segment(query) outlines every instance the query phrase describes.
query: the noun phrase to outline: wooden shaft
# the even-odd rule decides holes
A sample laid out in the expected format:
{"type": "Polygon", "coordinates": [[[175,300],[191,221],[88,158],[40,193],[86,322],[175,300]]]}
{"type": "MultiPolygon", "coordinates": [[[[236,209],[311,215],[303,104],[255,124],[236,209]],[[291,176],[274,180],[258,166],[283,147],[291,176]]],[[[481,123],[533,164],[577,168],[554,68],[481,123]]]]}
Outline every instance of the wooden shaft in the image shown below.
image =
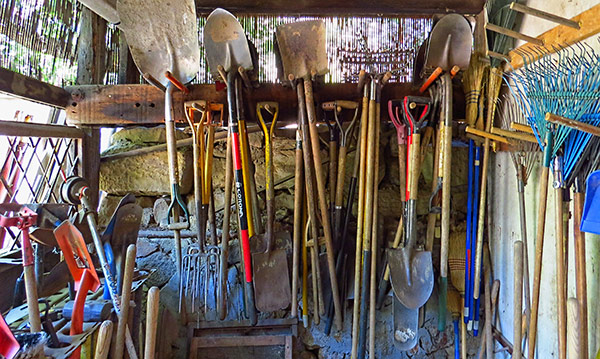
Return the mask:
{"type": "MultiPolygon", "coordinates": [[[[310,248],[311,261],[312,283],[313,310],[313,321],[315,325],[319,325],[320,321],[319,298],[319,279],[317,273],[319,267],[318,258],[318,254],[316,249],[318,245],[313,242],[313,244],[310,248]]],[[[311,221],[310,217],[308,221],[311,221]]]]}
{"type": "Polygon", "coordinates": [[[359,327],[360,301],[360,292],[362,255],[363,247],[362,239],[363,235],[363,223],[365,209],[364,206],[364,200],[366,184],[365,181],[366,177],[367,149],[368,115],[368,106],[369,102],[368,97],[369,86],[364,86],[364,92],[362,104],[361,121],[360,133],[359,137],[360,143],[360,155],[359,182],[357,219],[355,268],[354,269],[355,276],[354,281],[353,319],[352,328],[352,345],[351,358],[356,359],[357,355],[359,327]]]}
{"type": "Polygon", "coordinates": [[[485,23],[485,29],[504,35],[510,37],[521,40],[526,41],[539,46],[544,46],[544,41],[512,30],[490,23],[485,23]]]}
{"type": "Polygon", "coordinates": [[[37,286],[35,276],[35,271],[33,263],[32,265],[27,265],[23,267],[24,276],[25,282],[25,288],[28,312],[31,333],[39,332],[42,330],[41,325],[40,312],[39,314],[38,295],[37,286]]]}
{"type": "Polygon", "coordinates": [[[529,339],[528,348],[528,358],[534,358],[535,354],[539,305],[540,293],[542,264],[546,209],[548,182],[549,167],[542,166],[539,182],[539,204],[538,211],[535,250],[533,286],[530,325],[528,332],[529,339]]]}
{"type": "Polygon", "coordinates": [[[154,286],[148,292],[146,316],[145,346],[144,349],[144,359],[154,359],[155,355],[155,350],[156,338],[158,322],[159,304],[160,296],[160,291],[158,287],[154,286]]]}
{"type": "MultiPolygon", "coordinates": [[[[451,182],[452,134],[452,120],[450,117],[449,121],[445,118],[444,130],[443,149],[440,155],[443,159],[442,175],[443,179],[442,185],[441,232],[441,257],[440,274],[442,278],[448,278],[448,256],[450,229],[450,210],[451,182]]],[[[444,98],[445,106],[451,106],[451,93],[445,93],[444,98]]],[[[441,80],[445,80],[444,76],[441,80]]],[[[450,112],[451,108],[447,111],[450,112]]]]}
{"type": "Polygon", "coordinates": [[[581,318],[579,318],[579,304],[577,298],[569,298],[567,303],[568,333],[568,338],[567,336],[568,343],[568,359],[584,358],[587,356],[580,356],[581,339],[582,335],[579,331],[581,318]]]}
{"type": "Polygon", "coordinates": [[[554,114],[548,113],[544,116],[546,121],[552,123],[565,126],[571,128],[594,135],[595,136],[600,136],[600,127],[595,126],[579,121],[554,114]]]}
{"type": "Polygon", "coordinates": [[[333,209],[336,197],[336,187],[338,168],[338,145],[337,141],[330,141],[329,144],[329,198],[330,208],[333,209]]]}
{"type": "Polygon", "coordinates": [[[492,338],[492,324],[493,318],[492,311],[491,286],[491,280],[490,276],[491,272],[491,269],[486,268],[485,272],[484,283],[484,290],[485,296],[484,300],[485,320],[484,333],[485,331],[485,350],[487,359],[494,359],[493,349],[494,347],[494,340],[490,338],[492,338]]]}
{"type": "Polygon", "coordinates": [[[99,329],[95,350],[94,359],[107,359],[110,349],[110,345],[113,331],[113,323],[109,320],[105,320],[101,325],[99,329]]]}
{"type": "Polygon", "coordinates": [[[373,205],[372,209],[373,215],[371,248],[372,257],[371,255],[370,291],[369,322],[369,356],[373,359],[375,356],[376,326],[376,308],[377,282],[376,284],[377,272],[378,234],[378,220],[379,216],[378,205],[379,166],[380,159],[379,158],[380,123],[380,108],[379,103],[377,103],[375,121],[375,145],[374,172],[373,195],[373,205]]]}
{"type": "Polygon", "coordinates": [[[311,142],[317,186],[319,205],[321,212],[321,218],[326,244],[327,263],[328,265],[331,288],[331,294],[333,299],[335,316],[334,321],[338,330],[342,330],[342,305],[340,299],[335,267],[335,258],[330,225],[325,188],[323,169],[321,163],[320,147],[319,136],[316,124],[316,117],[313,94],[312,83],[309,79],[304,81],[307,113],[308,117],[311,142]]]}
{"type": "Polygon", "coordinates": [[[302,207],[304,191],[303,190],[304,185],[302,180],[303,172],[302,142],[299,131],[297,129],[296,134],[295,165],[294,194],[294,214],[293,219],[294,223],[293,232],[293,247],[292,270],[292,293],[291,316],[292,318],[297,317],[298,311],[298,300],[297,296],[298,292],[298,275],[300,259],[300,252],[303,228],[302,223],[302,207]]]}
{"type": "Polygon", "coordinates": [[[302,215],[303,219],[303,228],[302,251],[302,320],[306,329],[308,326],[308,265],[308,253],[307,244],[309,228],[309,224],[307,219],[306,210],[304,210],[302,215]]]}
{"type": "Polygon", "coordinates": [[[567,310],[566,265],[564,241],[563,212],[563,188],[555,188],[555,229],[556,251],[556,274],[557,296],[557,310],[558,332],[558,344],[559,350],[558,357],[561,359],[566,359],[567,349],[567,310]]]}
{"type": "MultiPolygon", "coordinates": [[[[461,331],[460,333],[461,347],[461,354],[460,358],[463,359],[468,359],[467,356],[467,326],[464,320],[464,314],[462,310],[461,311],[460,327],[461,331]]],[[[464,298],[462,298],[461,301],[461,307],[464,307],[464,298]]]]}
{"type": "MultiPolygon", "coordinates": [[[[437,189],[437,184],[439,175],[439,171],[440,153],[441,145],[440,141],[441,137],[439,129],[436,132],[436,139],[433,143],[435,144],[434,151],[434,157],[432,174],[431,193],[433,196],[433,192],[437,189]]],[[[435,234],[435,227],[436,223],[437,215],[436,213],[429,213],[428,216],[427,221],[426,242],[425,247],[426,251],[433,251],[433,247],[435,234]]]]}
{"type": "Polygon", "coordinates": [[[339,150],[339,156],[337,172],[337,178],[335,192],[335,205],[337,211],[338,207],[341,211],[343,205],[345,174],[347,147],[342,145],[339,150]]]}
{"type": "Polygon", "coordinates": [[[579,319],[579,326],[577,330],[580,334],[579,341],[579,358],[584,358],[588,356],[588,325],[587,321],[588,315],[587,292],[586,253],[585,233],[580,231],[580,227],[583,207],[584,203],[584,193],[579,191],[575,191],[574,198],[574,221],[573,226],[575,253],[576,290],[576,296],[578,301],[579,319]]]}
{"type": "Polygon", "coordinates": [[[535,136],[523,133],[516,131],[510,131],[502,129],[496,127],[492,127],[491,129],[491,133],[505,137],[512,138],[518,140],[525,141],[537,144],[538,142],[535,136]]]}
{"type": "Polygon", "coordinates": [[[510,9],[519,12],[541,18],[550,21],[579,30],[581,25],[577,22],[563,17],[540,10],[532,8],[528,6],[513,1],[510,5],[510,9]]]}
{"type": "Polygon", "coordinates": [[[510,127],[515,130],[531,134],[533,134],[533,130],[530,126],[518,123],[512,122],[511,121],[510,127]]]}
{"type": "Polygon", "coordinates": [[[514,280],[513,284],[514,288],[513,299],[513,328],[514,332],[513,341],[514,345],[513,350],[513,358],[521,358],[522,356],[521,352],[522,324],[523,283],[523,242],[519,240],[513,244],[514,254],[514,280]]]}
{"type": "Polygon", "coordinates": [[[473,134],[482,137],[486,139],[492,140],[500,142],[507,144],[509,144],[509,142],[506,138],[501,135],[494,134],[490,132],[482,131],[468,125],[465,129],[466,133],[473,134]]]}
{"type": "Polygon", "coordinates": [[[131,288],[133,279],[136,254],[136,246],[132,244],[127,247],[126,258],[124,270],[124,274],[122,287],[121,306],[121,314],[118,319],[116,343],[114,353],[111,358],[118,359],[123,358],[125,334],[127,327],[127,321],[129,313],[131,292],[131,288]]]}
{"type": "Polygon", "coordinates": [[[228,136],[227,140],[226,151],[224,202],[224,207],[222,227],[221,249],[219,267],[219,284],[217,293],[218,303],[218,311],[220,320],[224,320],[227,315],[226,297],[227,295],[227,273],[228,247],[230,236],[231,203],[233,187],[233,180],[234,174],[232,154],[232,137],[228,136]]]}

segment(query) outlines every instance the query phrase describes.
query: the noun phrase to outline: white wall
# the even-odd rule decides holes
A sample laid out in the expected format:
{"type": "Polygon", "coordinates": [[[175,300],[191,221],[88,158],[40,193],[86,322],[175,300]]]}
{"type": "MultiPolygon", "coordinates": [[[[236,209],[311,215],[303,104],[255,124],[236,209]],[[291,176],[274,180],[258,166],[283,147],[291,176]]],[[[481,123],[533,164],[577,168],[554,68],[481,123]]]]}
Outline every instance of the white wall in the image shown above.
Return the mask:
{"type": "MultiPolygon", "coordinates": [[[[501,281],[498,313],[500,330],[512,343],[513,333],[513,242],[520,238],[520,228],[515,169],[508,153],[497,153],[492,159],[490,170],[490,191],[492,228],[490,246],[494,276],[501,281]]],[[[545,233],[539,321],[537,358],[557,358],[558,346],[556,312],[556,292],[555,269],[556,257],[554,227],[554,193],[550,177],[545,233]]],[[[600,321],[597,302],[600,297],[600,288],[597,271],[600,264],[600,242],[597,236],[586,235],[586,244],[589,340],[590,357],[594,357],[600,346],[600,335],[596,339],[596,323],[600,321]]],[[[539,191],[537,186],[539,167],[535,167],[526,189],[526,210],[527,218],[530,280],[533,287],[534,248],[539,191]]],[[[526,5],[570,18],[596,5],[598,0],[529,0],[526,5]]],[[[554,27],[553,23],[524,15],[520,32],[534,37],[554,27]]],[[[572,221],[569,226],[569,258],[568,297],[575,297],[573,230],[572,221]]],[[[596,37],[586,41],[596,49],[600,48],[596,37]]],[[[497,358],[509,358],[508,354],[504,352],[497,358]]]]}

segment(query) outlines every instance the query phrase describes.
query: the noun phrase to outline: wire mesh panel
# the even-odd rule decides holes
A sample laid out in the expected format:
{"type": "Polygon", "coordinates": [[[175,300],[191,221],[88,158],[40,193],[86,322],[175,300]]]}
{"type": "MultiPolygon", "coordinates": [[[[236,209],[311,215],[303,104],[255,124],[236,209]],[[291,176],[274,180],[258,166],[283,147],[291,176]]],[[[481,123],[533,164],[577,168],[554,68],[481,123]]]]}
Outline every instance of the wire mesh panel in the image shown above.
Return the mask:
{"type": "MultiPolygon", "coordinates": [[[[79,161],[76,139],[27,137],[0,136],[0,203],[60,203],[59,195],[60,187],[66,177],[76,174],[79,161]]],[[[0,249],[5,242],[7,232],[0,230],[0,249]]],[[[58,113],[57,109],[54,116],[58,113]]]]}

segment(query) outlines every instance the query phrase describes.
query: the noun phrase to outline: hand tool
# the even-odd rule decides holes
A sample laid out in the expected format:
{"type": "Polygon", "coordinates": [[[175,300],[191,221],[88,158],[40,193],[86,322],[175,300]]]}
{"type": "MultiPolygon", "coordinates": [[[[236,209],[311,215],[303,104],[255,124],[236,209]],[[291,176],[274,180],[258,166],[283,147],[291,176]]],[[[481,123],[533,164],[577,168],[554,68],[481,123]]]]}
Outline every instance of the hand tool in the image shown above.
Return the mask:
{"type": "MultiPolygon", "coordinates": [[[[301,133],[297,128],[296,133],[295,159],[294,188],[293,240],[292,275],[291,312],[291,318],[297,317],[298,305],[298,286],[300,255],[302,247],[303,275],[304,277],[304,267],[306,263],[304,248],[306,247],[301,244],[303,236],[302,236],[304,227],[302,218],[303,214],[303,200],[304,196],[302,145],[301,133]]],[[[303,281],[302,297],[304,302],[305,293],[303,281]]]]}
{"type": "Polygon", "coordinates": [[[513,297],[513,344],[514,342],[513,351],[513,357],[520,358],[522,357],[521,351],[522,325],[522,321],[523,315],[522,311],[523,295],[523,242],[519,240],[513,243],[514,255],[514,273],[513,290],[514,288],[513,297]]]}
{"type": "MultiPolygon", "coordinates": [[[[349,138],[352,134],[358,118],[358,102],[339,100],[330,102],[323,103],[322,107],[324,111],[333,111],[335,123],[339,136],[339,147],[335,196],[333,218],[333,231],[336,235],[334,245],[336,253],[336,276],[338,281],[343,281],[342,274],[342,268],[343,258],[342,249],[344,245],[345,238],[343,237],[342,222],[343,202],[344,186],[346,173],[345,169],[349,138]],[[354,109],[354,115],[350,123],[345,130],[339,117],[339,113],[345,109],[351,110],[354,109]]],[[[325,334],[330,332],[334,312],[332,298],[326,295],[326,323],[325,334]]]]}
{"type": "Polygon", "coordinates": [[[215,10],[208,16],[204,31],[204,42],[209,66],[215,78],[221,77],[227,81],[227,92],[229,119],[229,130],[232,141],[232,153],[235,175],[236,198],[239,228],[240,228],[245,280],[246,314],[252,324],[256,324],[257,317],[254,294],[250,244],[248,213],[248,206],[245,193],[249,189],[243,177],[240,134],[238,121],[241,109],[239,105],[241,101],[239,89],[239,79],[238,74],[239,68],[252,69],[253,65],[247,39],[241,26],[237,20],[231,13],[219,8],[215,10]]]}
{"type": "MultiPolygon", "coordinates": [[[[336,122],[330,118],[328,109],[323,106],[329,103],[323,103],[321,106],[323,110],[323,122],[328,126],[329,138],[328,148],[329,154],[328,179],[329,181],[328,186],[330,217],[330,222],[335,235],[334,219],[335,207],[334,207],[337,177],[338,157],[340,134],[336,126],[336,122]]],[[[333,238],[335,244],[337,238],[333,238]]]]}
{"type": "Polygon", "coordinates": [[[96,343],[96,347],[94,357],[94,359],[104,359],[108,358],[108,356],[110,349],[110,345],[112,337],[113,329],[113,323],[109,320],[105,320],[101,325],[99,329],[96,343]]]}
{"type": "Polygon", "coordinates": [[[433,28],[429,36],[424,70],[431,71],[440,66],[445,73],[441,77],[441,83],[443,94],[442,107],[444,123],[443,140],[443,147],[440,152],[443,159],[443,170],[441,174],[443,178],[442,189],[441,229],[440,284],[439,294],[440,314],[438,318],[438,330],[444,330],[446,317],[447,265],[450,213],[451,166],[452,132],[452,87],[450,70],[455,66],[465,70],[469,64],[473,37],[470,25],[465,18],[457,14],[449,14],[440,19],[433,28]]]}
{"type": "Polygon", "coordinates": [[[266,241],[266,250],[261,253],[254,253],[252,259],[255,278],[254,284],[257,309],[263,312],[269,312],[287,308],[291,301],[287,255],[284,249],[275,249],[276,236],[281,240],[289,241],[289,233],[286,232],[287,238],[283,237],[281,232],[277,235],[274,230],[275,214],[275,195],[273,169],[273,154],[272,147],[273,135],[279,112],[279,104],[275,102],[259,102],[256,109],[258,118],[265,136],[265,176],[267,219],[265,237],[266,241]],[[268,128],[263,116],[266,111],[272,118],[270,126],[268,128]]]}
{"type": "Polygon", "coordinates": [[[582,213],[584,198],[584,194],[582,188],[581,178],[577,177],[574,182],[574,218],[573,227],[575,254],[576,296],[578,303],[578,311],[579,327],[575,329],[580,335],[578,357],[584,357],[588,355],[588,313],[587,295],[586,252],[585,236],[584,232],[579,229],[582,221],[582,213]]]}
{"type": "MultiPolygon", "coordinates": [[[[100,287],[100,282],[83,238],[81,234],[70,221],[64,221],[61,225],[56,228],[54,232],[55,236],[75,282],[75,288],[77,292],[75,299],[71,321],[70,335],[82,334],[83,329],[85,303],[87,294],[90,290],[94,292],[100,287]]],[[[81,347],[78,347],[70,357],[76,359],[80,358],[81,352],[81,347]]]]}
{"type": "Polygon", "coordinates": [[[23,272],[25,280],[25,287],[29,320],[30,328],[31,333],[41,332],[41,325],[38,302],[37,284],[35,279],[33,250],[29,234],[29,228],[36,224],[37,214],[27,207],[23,207],[11,216],[0,215],[0,227],[18,227],[21,231],[21,245],[23,272]]]}
{"type": "Polygon", "coordinates": [[[321,162],[319,137],[317,128],[313,94],[312,77],[318,75],[324,75],[327,71],[327,56],[325,39],[325,23],[321,20],[297,22],[278,26],[276,33],[280,55],[281,55],[283,68],[287,74],[292,76],[291,80],[298,80],[298,86],[301,78],[304,88],[305,104],[309,127],[312,151],[319,203],[321,214],[321,221],[324,231],[328,267],[334,305],[336,327],[342,330],[342,310],[337,279],[335,275],[335,259],[330,222],[327,208],[324,178],[321,162]]]}
{"type": "Polygon", "coordinates": [[[363,91],[362,103],[361,122],[359,136],[358,154],[360,155],[359,162],[358,201],[356,240],[354,275],[354,284],[353,289],[354,293],[353,312],[352,335],[352,349],[351,356],[353,359],[357,358],[358,354],[360,319],[361,292],[360,288],[362,271],[361,270],[363,245],[363,240],[365,207],[366,177],[367,151],[367,142],[368,134],[370,94],[371,86],[367,83],[366,74],[364,77],[363,86],[358,89],[363,91]]]}
{"type": "Polygon", "coordinates": [[[308,306],[308,251],[307,247],[308,235],[310,223],[308,222],[306,206],[306,199],[304,199],[302,218],[303,237],[301,238],[302,242],[302,307],[302,319],[304,327],[308,329],[308,317],[309,313],[308,306]]]}
{"type": "Polygon", "coordinates": [[[125,334],[126,329],[127,331],[127,322],[129,318],[128,312],[129,313],[131,293],[131,288],[134,274],[136,254],[136,246],[132,244],[127,247],[126,258],[124,269],[124,276],[122,290],[121,302],[122,314],[119,318],[117,326],[116,336],[116,342],[112,356],[112,358],[119,359],[123,358],[123,349],[125,334]]]}
{"type": "Polygon", "coordinates": [[[408,175],[407,179],[406,192],[407,203],[404,246],[399,249],[388,251],[388,260],[390,271],[392,287],[396,296],[404,306],[410,309],[418,309],[430,298],[434,282],[431,252],[417,249],[417,233],[416,226],[417,222],[416,203],[418,187],[418,180],[420,176],[419,160],[420,150],[420,130],[425,125],[431,104],[429,98],[408,96],[403,99],[403,110],[405,124],[408,130],[408,151],[409,162],[407,168],[408,175]],[[414,110],[420,111],[417,119],[413,114],[414,110]]]}
{"type": "Polygon", "coordinates": [[[146,319],[145,345],[144,350],[144,359],[154,359],[155,355],[156,334],[158,322],[158,315],[160,295],[160,291],[158,287],[154,286],[148,292],[147,302],[146,319]]]}
{"type": "Polygon", "coordinates": [[[219,314],[219,319],[224,320],[227,315],[227,307],[226,303],[227,291],[227,279],[228,251],[228,247],[230,236],[231,199],[232,195],[234,171],[233,170],[232,147],[232,140],[231,136],[228,136],[226,146],[225,182],[224,187],[224,207],[222,227],[222,233],[219,265],[219,284],[217,290],[217,310],[219,314]]]}
{"type": "MultiPolygon", "coordinates": [[[[176,252],[176,265],[178,277],[181,282],[182,257],[180,230],[189,228],[189,216],[187,208],[180,195],[179,188],[179,179],[175,133],[175,125],[172,108],[172,95],[175,87],[186,93],[187,89],[181,84],[190,82],[194,78],[200,63],[195,6],[193,1],[189,0],[172,3],[165,2],[151,3],[141,0],[118,0],[117,9],[121,21],[120,25],[125,34],[130,51],[136,65],[141,73],[147,73],[159,81],[165,88],[165,122],[167,149],[169,162],[169,176],[171,187],[171,203],[169,209],[173,222],[169,216],[167,222],[174,233],[176,252]],[[180,222],[179,214],[180,208],[185,216],[185,222],[180,222]]],[[[185,319],[185,307],[180,306],[180,315],[185,319]]]]}
{"type": "MultiPolygon", "coordinates": [[[[61,186],[60,192],[62,201],[75,205],[82,204],[82,215],[86,218],[93,240],[94,245],[104,277],[106,278],[112,303],[118,318],[121,316],[121,305],[119,299],[116,281],[108,263],[97,227],[94,208],[90,201],[89,193],[90,189],[84,178],[73,176],[68,178],[61,186]]],[[[126,327],[125,334],[125,343],[130,359],[137,359],[136,351],[133,342],[130,331],[126,327]]]]}

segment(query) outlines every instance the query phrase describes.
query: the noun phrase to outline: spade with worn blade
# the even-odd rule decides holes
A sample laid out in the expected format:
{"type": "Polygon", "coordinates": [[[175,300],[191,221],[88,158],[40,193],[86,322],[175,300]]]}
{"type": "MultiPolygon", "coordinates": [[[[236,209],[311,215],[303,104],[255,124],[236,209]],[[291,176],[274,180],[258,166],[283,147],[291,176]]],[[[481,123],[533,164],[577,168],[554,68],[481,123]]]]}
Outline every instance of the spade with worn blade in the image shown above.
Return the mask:
{"type": "Polygon", "coordinates": [[[246,313],[252,324],[256,324],[257,320],[253,283],[252,263],[248,225],[248,206],[244,196],[249,187],[244,181],[242,165],[240,134],[238,124],[240,117],[242,98],[238,98],[242,93],[237,89],[241,86],[239,72],[253,69],[251,53],[242,26],[232,14],[223,9],[216,9],[208,16],[204,30],[204,42],[208,63],[213,75],[219,74],[227,83],[227,95],[229,118],[228,135],[231,139],[235,178],[236,198],[239,228],[241,237],[245,281],[246,313]]]}
{"type": "Polygon", "coordinates": [[[469,23],[464,16],[457,14],[447,14],[436,23],[431,32],[427,41],[426,57],[424,67],[424,72],[429,72],[439,67],[444,71],[450,71],[452,67],[457,66],[462,70],[466,69],[469,64],[473,39],[471,27],[469,23]]]}
{"type": "Polygon", "coordinates": [[[431,252],[421,250],[415,251],[417,233],[416,222],[416,204],[418,187],[420,156],[420,135],[419,130],[425,123],[430,104],[428,98],[408,96],[403,99],[404,119],[408,132],[408,174],[406,188],[406,199],[407,197],[405,232],[406,239],[404,247],[399,249],[389,249],[388,254],[388,261],[390,270],[392,287],[397,298],[403,305],[410,309],[418,309],[428,300],[432,292],[434,283],[432,259],[431,252]],[[413,115],[413,109],[422,109],[417,119],[413,115]]]}
{"type": "MultiPolygon", "coordinates": [[[[326,47],[326,34],[324,20],[310,20],[278,25],[276,34],[283,70],[286,78],[292,82],[298,92],[299,102],[299,107],[305,106],[307,115],[301,118],[301,128],[303,135],[304,148],[308,148],[309,142],[314,164],[310,164],[310,159],[305,158],[305,170],[307,175],[313,166],[316,181],[318,194],[318,202],[325,241],[328,267],[335,314],[335,322],[338,329],[342,329],[342,305],[340,299],[335,267],[335,253],[332,240],[332,232],[325,188],[325,177],[321,163],[320,144],[317,123],[312,81],[313,77],[323,75],[328,72],[328,63],[326,47]],[[310,142],[304,141],[308,130],[310,134],[310,142]],[[303,97],[304,105],[301,103],[303,97]]],[[[310,198],[310,186],[312,178],[307,180],[307,191],[310,198]]],[[[309,207],[312,199],[309,198],[309,207]]]]}
{"type": "Polygon", "coordinates": [[[270,312],[288,307],[291,301],[291,292],[289,280],[289,272],[286,250],[275,248],[276,237],[286,233],[288,238],[280,238],[289,241],[290,237],[288,232],[281,232],[276,236],[274,229],[275,210],[274,205],[274,191],[273,160],[272,143],[273,135],[279,111],[279,105],[275,102],[259,102],[257,106],[257,116],[265,136],[265,171],[267,220],[264,238],[266,243],[266,251],[253,254],[254,285],[257,309],[263,312],[270,312]],[[266,111],[272,119],[270,127],[266,125],[263,115],[266,111]]]}
{"type": "Polygon", "coordinates": [[[165,71],[169,71],[179,80],[184,83],[190,82],[199,69],[200,57],[196,21],[195,2],[191,0],[165,1],[161,0],[117,0],[117,8],[121,22],[120,27],[124,32],[131,54],[136,65],[142,74],[148,74],[165,86],[169,81],[164,77],[165,71]]]}

